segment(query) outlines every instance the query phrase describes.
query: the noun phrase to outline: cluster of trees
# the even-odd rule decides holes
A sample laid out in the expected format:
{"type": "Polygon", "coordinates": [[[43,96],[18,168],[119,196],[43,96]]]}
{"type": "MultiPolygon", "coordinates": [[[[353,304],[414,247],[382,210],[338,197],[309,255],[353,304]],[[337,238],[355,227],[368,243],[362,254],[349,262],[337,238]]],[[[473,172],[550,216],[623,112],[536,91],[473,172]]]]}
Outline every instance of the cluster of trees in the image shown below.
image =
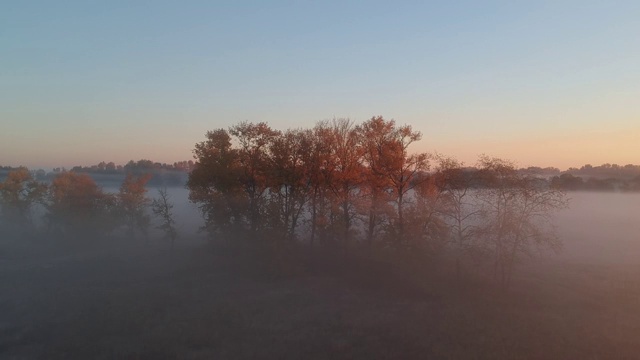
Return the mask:
{"type": "Polygon", "coordinates": [[[146,196],[147,190],[145,186],[151,177],[149,174],[143,175],[127,173],[117,193],[106,193],[97,184],[93,178],[86,174],[71,171],[59,173],[48,183],[38,181],[27,168],[18,168],[10,171],[5,179],[0,185],[0,232],[6,237],[33,236],[35,232],[42,230],[48,235],[82,239],[102,236],[121,230],[134,238],[138,233],[147,238],[151,221],[148,211],[149,206],[160,217],[161,223],[158,227],[173,241],[177,235],[170,204],[166,191],[161,191],[160,198],[152,201],[146,196]]]}
{"type": "Polygon", "coordinates": [[[551,212],[566,205],[564,194],[560,190],[549,187],[546,181],[519,171],[512,162],[482,156],[475,170],[469,170],[452,158],[410,151],[409,147],[421,139],[421,134],[410,127],[379,117],[373,117],[359,125],[345,118],[321,122],[311,129],[290,129],[283,132],[270,128],[267,124],[243,122],[231,127],[207,132],[205,141],[196,144],[194,152],[196,164],[188,179],[191,201],[199,205],[205,220],[205,229],[212,238],[271,245],[276,249],[285,249],[306,244],[312,251],[317,246],[346,253],[357,251],[390,251],[408,254],[425,254],[450,249],[459,254],[485,255],[494,260],[496,273],[503,283],[508,283],[512,267],[518,255],[540,247],[558,248],[559,244],[549,225],[551,212]]]}
{"type": "MultiPolygon", "coordinates": [[[[212,238],[262,246],[281,258],[298,253],[290,250],[306,246],[313,253],[317,248],[347,255],[351,253],[416,255],[450,253],[459,258],[492,259],[496,276],[507,285],[517,257],[539,248],[559,249],[560,244],[550,225],[552,212],[567,205],[561,189],[505,160],[482,156],[474,167],[467,167],[450,157],[410,151],[410,147],[421,140],[421,134],[408,125],[401,125],[378,116],[359,124],[344,118],[320,122],[310,129],[274,130],[265,123],[242,122],[232,127],[208,132],[205,141],[196,144],[194,151],[195,163],[185,163],[191,169],[187,183],[190,200],[199,206],[205,221],[204,229],[212,238]]],[[[142,160],[125,165],[126,173],[117,193],[105,193],[86,171],[58,171],[49,182],[43,182],[25,168],[12,169],[0,185],[0,232],[16,233],[37,229],[67,237],[86,237],[122,231],[131,236],[147,236],[150,223],[149,209],[160,221],[159,227],[173,243],[178,235],[166,190],[152,202],[146,195],[146,185],[152,177],[140,170],[154,167],[153,162],[142,160]]],[[[104,170],[113,166],[104,163],[104,170]]]]}

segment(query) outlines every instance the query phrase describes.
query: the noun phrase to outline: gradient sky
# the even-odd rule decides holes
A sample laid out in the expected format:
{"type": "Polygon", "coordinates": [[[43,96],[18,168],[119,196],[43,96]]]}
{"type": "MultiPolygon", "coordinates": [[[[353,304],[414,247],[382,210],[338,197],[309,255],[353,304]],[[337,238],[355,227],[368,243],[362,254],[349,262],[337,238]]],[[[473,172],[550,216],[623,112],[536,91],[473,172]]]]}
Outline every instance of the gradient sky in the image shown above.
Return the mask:
{"type": "Polygon", "coordinates": [[[359,122],[378,114],[412,126],[424,134],[415,150],[445,153],[472,165],[480,153],[512,159],[520,165],[568,167],[603,163],[640,164],[640,1],[444,1],[440,2],[338,1],[13,1],[2,4],[0,12],[0,165],[39,167],[90,165],[104,160],[119,163],[142,158],[163,162],[189,160],[195,143],[203,140],[205,131],[229,126],[243,120],[268,122],[273,128],[312,127],[318,120],[346,116],[359,122]]]}

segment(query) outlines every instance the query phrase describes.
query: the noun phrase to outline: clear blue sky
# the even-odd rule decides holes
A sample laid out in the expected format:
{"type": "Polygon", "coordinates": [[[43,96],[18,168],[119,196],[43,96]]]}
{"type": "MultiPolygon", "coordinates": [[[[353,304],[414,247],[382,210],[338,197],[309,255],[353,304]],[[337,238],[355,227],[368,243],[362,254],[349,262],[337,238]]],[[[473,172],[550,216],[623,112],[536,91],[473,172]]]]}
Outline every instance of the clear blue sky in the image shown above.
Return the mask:
{"type": "Polygon", "coordinates": [[[425,135],[415,150],[446,153],[471,164],[479,153],[509,158],[524,166],[532,165],[565,167],[590,163],[640,163],[640,1],[515,1],[489,2],[287,1],[15,1],[3,3],[0,13],[0,165],[40,167],[83,165],[143,158],[165,162],[191,159],[191,150],[208,130],[229,126],[243,120],[267,122],[275,128],[312,127],[317,120],[347,116],[359,122],[378,114],[413,126],[425,135]]]}

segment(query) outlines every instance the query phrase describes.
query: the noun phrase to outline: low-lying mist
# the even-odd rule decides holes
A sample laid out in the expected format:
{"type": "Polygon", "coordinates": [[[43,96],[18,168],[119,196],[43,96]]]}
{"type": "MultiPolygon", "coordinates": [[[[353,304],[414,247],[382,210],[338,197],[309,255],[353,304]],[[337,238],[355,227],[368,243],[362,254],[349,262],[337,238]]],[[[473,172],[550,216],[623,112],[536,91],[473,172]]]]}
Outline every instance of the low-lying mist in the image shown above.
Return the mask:
{"type": "Polygon", "coordinates": [[[556,214],[556,222],[558,229],[558,235],[564,244],[564,248],[560,255],[563,259],[601,264],[639,264],[640,256],[640,193],[586,192],[569,192],[570,208],[563,210],[556,214]]]}
{"type": "MultiPolygon", "coordinates": [[[[467,268],[464,274],[456,276],[448,264],[439,270],[424,259],[424,267],[354,257],[323,259],[320,252],[312,263],[298,262],[283,276],[269,276],[278,259],[267,260],[261,254],[245,254],[232,246],[208,242],[207,234],[199,231],[204,223],[199,208],[188,200],[189,191],[183,187],[167,187],[179,235],[174,249],[167,246],[159,229],[152,229],[148,238],[112,237],[110,246],[56,248],[52,239],[46,247],[50,253],[24,251],[24,243],[36,250],[43,245],[42,234],[37,241],[22,238],[21,252],[11,249],[17,243],[4,240],[0,260],[0,357],[21,359],[150,358],[176,359],[191,358],[442,358],[527,358],[546,359],[569,358],[630,358],[637,354],[640,302],[639,274],[628,267],[638,266],[640,251],[640,221],[640,194],[570,192],[570,207],[557,212],[553,218],[564,247],[560,253],[539,252],[532,260],[523,259],[510,290],[501,289],[472,274],[484,268],[467,268]]],[[[150,186],[146,195],[157,199],[159,188],[150,186]]],[[[105,186],[103,191],[117,194],[118,188],[105,186]]],[[[305,259],[308,254],[303,251],[297,254],[305,259]]]]}

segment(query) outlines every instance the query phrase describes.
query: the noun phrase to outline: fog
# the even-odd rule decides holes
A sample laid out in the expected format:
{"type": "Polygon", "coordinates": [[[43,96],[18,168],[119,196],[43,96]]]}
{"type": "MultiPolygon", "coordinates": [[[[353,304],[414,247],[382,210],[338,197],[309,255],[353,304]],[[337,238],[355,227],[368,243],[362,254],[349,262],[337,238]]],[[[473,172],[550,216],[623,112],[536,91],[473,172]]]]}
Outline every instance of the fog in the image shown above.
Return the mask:
{"type": "MultiPolygon", "coordinates": [[[[158,191],[163,188],[166,189],[171,203],[173,207],[172,211],[178,228],[179,233],[183,235],[187,238],[198,237],[200,233],[200,229],[204,224],[201,213],[196,205],[189,201],[189,190],[184,186],[172,186],[166,187],[148,186],[146,195],[150,199],[159,198],[158,191]]],[[[103,186],[103,191],[116,194],[120,186],[112,186],[103,186]]],[[[158,230],[153,233],[159,235],[158,230]]],[[[157,219],[151,219],[153,221],[157,222],[157,219]]]]}
{"type": "MultiPolygon", "coordinates": [[[[640,283],[637,270],[640,263],[640,193],[569,192],[570,206],[553,215],[557,232],[564,245],[561,253],[542,252],[520,263],[511,289],[505,290],[492,284],[489,268],[470,268],[456,276],[449,265],[436,258],[425,258],[418,264],[355,257],[316,258],[309,263],[305,251],[295,253],[301,260],[290,265],[280,259],[266,259],[264,253],[245,253],[227,244],[212,245],[199,229],[204,223],[198,208],[188,200],[189,191],[182,186],[167,187],[179,233],[175,248],[168,247],[159,230],[152,230],[149,241],[123,238],[101,248],[58,247],[53,241],[22,239],[22,246],[15,247],[3,239],[0,259],[0,359],[110,359],[114,358],[161,359],[339,358],[360,359],[385,358],[536,359],[578,358],[632,358],[640,349],[636,341],[640,333],[640,283]]],[[[158,197],[158,187],[148,186],[148,198],[158,197]]],[[[115,194],[119,187],[106,185],[102,189],[115,194]]]]}
{"type": "Polygon", "coordinates": [[[568,194],[570,198],[570,208],[560,211],[555,217],[558,228],[558,235],[564,243],[564,248],[559,257],[568,261],[575,261],[598,264],[633,264],[640,265],[640,194],[635,193],[572,192],[568,194]]]}
{"type": "MultiPolygon", "coordinates": [[[[592,192],[569,192],[570,206],[554,214],[554,223],[557,233],[563,244],[563,249],[558,253],[541,252],[538,257],[555,260],[588,264],[613,265],[640,265],[640,193],[592,192]]],[[[205,237],[198,230],[205,223],[197,206],[189,201],[188,196],[189,190],[183,187],[168,187],[167,189],[174,206],[174,212],[180,232],[188,236],[205,237]]],[[[158,187],[149,187],[148,197],[157,197],[158,187]]],[[[117,192],[117,188],[106,188],[104,190],[117,192]]]]}

